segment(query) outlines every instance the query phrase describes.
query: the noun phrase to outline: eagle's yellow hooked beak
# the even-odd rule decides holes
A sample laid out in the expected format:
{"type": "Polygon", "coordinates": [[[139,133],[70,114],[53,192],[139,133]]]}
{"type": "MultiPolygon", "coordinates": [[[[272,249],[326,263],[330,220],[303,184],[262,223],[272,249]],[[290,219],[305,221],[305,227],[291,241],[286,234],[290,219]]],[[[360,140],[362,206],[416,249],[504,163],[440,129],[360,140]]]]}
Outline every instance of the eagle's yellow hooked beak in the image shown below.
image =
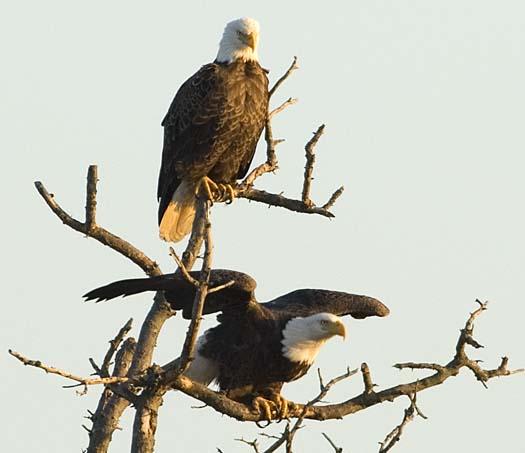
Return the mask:
{"type": "Polygon", "coordinates": [[[338,321],[332,324],[331,323],[330,332],[334,335],[338,335],[343,337],[343,339],[346,339],[346,330],[345,326],[342,322],[338,321]]]}
{"type": "Polygon", "coordinates": [[[250,47],[254,51],[257,43],[257,39],[254,33],[249,33],[251,34],[241,34],[241,39],[243,43],[250,47]]]}

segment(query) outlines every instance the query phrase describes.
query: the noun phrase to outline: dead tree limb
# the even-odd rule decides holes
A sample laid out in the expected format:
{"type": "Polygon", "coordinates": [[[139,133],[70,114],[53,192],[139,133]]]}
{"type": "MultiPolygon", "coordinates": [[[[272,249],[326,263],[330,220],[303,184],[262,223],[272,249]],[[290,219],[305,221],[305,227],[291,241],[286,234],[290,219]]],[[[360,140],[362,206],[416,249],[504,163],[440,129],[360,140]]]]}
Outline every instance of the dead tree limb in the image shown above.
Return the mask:
{"type": "MultiPolygon", "coordinates": [[[[130,379],[126,377],[112,376],[95,378],[83,377],[58,368],[44,364],[42,361],[30,359],[15,351],[9,349],[8,353],[17,359],[25,365],[41,369],[49,374],[53,374],[78,382],[78,384],[86,387],[94,385],[109,385],[109,384],[126,382],[130,379]]],[[[69,388],[74,386],[67,385],[63,388],[69,388]]]]}
{"type": "MultiPolygon", "coordinates": [[[[104,389],[101,396],[96,410],[90,418],[92,422],[92,426],[89,432],[89,443],[86,453],[104,453],[108,450],[112,437],[113,432],[117,429],[120,418],[127,407],[128,407],[131,397],[135,395],[128,389],[122,386],[114,385],[104,389]]],[[[125,376],[131,363],[136,343],[133,338],[128,338],[122,345],[116,356],[113,376],[125,376]]]]}
{"type": "MultiPolygon", "coordinates": [[[[187,366],[194,346],[202,313],[202,309],[208,286],[208,281],[211,262],[211,237],[209,215],[211,204],[208,200],[200,200],[195,218],[191,237],[184,253],[179,271],[183,273],[182,269],[192,269],[203,241],[205,242],[205,257],[201,271],[201,276],[204,275],[203,280],[200,280],[193,310],[193,316],[184,345],[183,353],[186,361],[183,366],[187,366]]],[[[156,367],[152,367],[151,374],[153,376],[152,383],[145,388],[136,404],[136,411],[134,423],[131,451],[133,453],[141,453],[152,452],[154,448],[159,408],[162,404],[164,392],[156,378],[158,371],[156,367]]],[[[139,368],[136,372],[142,372],[149,366],[160,328],[154,337],[155,343],[145,348],[149,355],[148,360],[143,363],[143,367],[139,368]]],[[[167,317],[160,317],[155,320],[162,324],[173,314],[168,304],[164,301],[169,313],[167,317]]],[[[156,297],[160,296],[159,292],[156,297]]]]}
{"type": "Polygon", "coordinates": [[[414,395],[409,395],[410,402],[410,406],[404,411],[404,416],[400,424],[395,427],[385,438],[384,441],[380,442],[380,446],[379,453],[386,453],[392,449],[400,440],[406,426],[409,423],[414,419],[415,415],[418,415],[426,420],[427,418],[419,409],[416,404],[416,399],[417,393],[412,394],[414,395]]]}
{"type": "Polygon", "coordinates": [[[333,448],[335,453],[343,453],[343,448],[337,446],[327,434],[323,432],[322,434],[323,436],[332,447],[333,448]]]}
{"type": "Polygon", "coordinates": [[[204,257],[194,301],[193,303],[192,316],[181,354],[181,359],[179,371],[182,375],[193,359],[193,353],[199,330],[205,299],[208,293],[209,278],[211,269],[213,244],[212,245],[211,226],[209,215],[209,211],[211,206],[209,201],[205,201],[201,207],[204,223],[204,238],[205,246],[204,257]]]}
{"type": "Polygon", "coordinates": [[[158,275],[162,274],[158,264],[147,256],[141,251],[130,243],[105,229],[96,223],[96,196],[98,176],[97,165],[91,165],[88,170],[87,182],[86,205],[86,220],[82,222],[74,218],[65,211],[56,201],[54,195],[49,193],[41,181],[36,181],[35,186],[37,190],[54,214],[66,225],[73,229],[93,238],[129,259],[140,267],[148,276],[158,275]]]}

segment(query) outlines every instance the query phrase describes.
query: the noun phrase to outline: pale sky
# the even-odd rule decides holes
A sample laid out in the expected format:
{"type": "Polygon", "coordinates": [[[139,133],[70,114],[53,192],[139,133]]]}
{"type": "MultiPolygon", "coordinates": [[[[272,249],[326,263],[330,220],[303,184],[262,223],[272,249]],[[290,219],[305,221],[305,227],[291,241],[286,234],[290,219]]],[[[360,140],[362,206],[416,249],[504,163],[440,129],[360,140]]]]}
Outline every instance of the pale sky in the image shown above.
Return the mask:
{"type": "MultiPolygon", "coordinates": [[[[59,224],[33,188],[33,181],[42,180],[64,208],[76,216],[83,216],[86,169],[90,163],[99,164],[98,220],[100,224],[135,244],[169,271],[174,269],[165,244],[157,238],[155,193],[162,141],[161,121],[179,85],[201,66],[214,59],[225,22],[248,15],[261,23],[260,58],[274,82],[297,54],[301,68],[281,89],[274,103],[292,96],[301,100],[274,121],[274,135],[287,141],[279,147],[280,172],[260,178],[258,187],[298,197],[302,178],[304,143],[321,122],[328,126],[319,144],[312,198],[321,204],[342,183],[347,189],[334,208],[335,220],[303,215],[244,201],[214,208],[215,265],[247,272],[258,281],[257,296],[264,301],[300,287],[328,288],[371,295],[382,300],[392,311],[388,319],[345,320],[350,338],[345,343],[334,339],[323,349],[316,363],[328,379],[367,360],[379,390],[427,374],[392,369],[391,364],[404,361],[433,361],[445,363],[452,358],[457,337],[476,298],[490,301],[489,310],[477,322],[476,339],[487,347],[470,353],[488,367],[498,366],[501,355],[509,355],[511,368],[525,367],[523,322],[525,279],[524,147],[525,81],[525,4],[521,1],[422,0],[325,2],[229,1],[84,2],[49,0],[4,3],[0,12],[2,153],[4,311],[0,324],[3,418],[2,451],[77,452],[88,445],[83,416],[96,407],[100,389],[92,388],[85,397],[62,387],[68,381],[22,366],[6,353],[8,348],[81,375],[90,374],[89,356],[101,361],[109,341],[129,317],[133,317],[135,337],[152,301],[148,295],[97,305],[82,302],[81,295],[92,288],[120,278],[141,277],[141,270],[109,249],[59,224]]],[[[408,426],[396,451],[436,453],[444,451],[523,452],[524,375],[490,381],[488,391],[466,370],[458,377],[420,394],[417,401],[429,420],[417,420],[408,426]]],[[[261,430],[208,409],[191,409],[200,402],[172,392],[161,407],[156,451],[249,452],[249,447],[233,440],[241,436],[251,440],[261,430]]],[[[397,400],[338,421],[308,422],[296,439],[296,452],[331,451],[320,432],[326,432],[346,452],[377,452],[379,442],[401,419],[408,400],[397,400]]],[[[187,322],[179,316],[168,321],[161,335],[155,361],[161,364],[179,355],[187,322]]],[[[284,397],[304,403],[318,392],[315,368],[305,378],[284,387],[284,397]]],[[[128,409],[110,451],[130,451],[132,411],[128,409]]],[[[329,402],[342,401],[362,391],[361,378],[355,377],[328,394],[329,402]]],[[[285,426],[273,425],[264,432],[275,434],[285,426]]],[[[262,146],[255,159],[258,164],[265,158],[262,146]]]]}

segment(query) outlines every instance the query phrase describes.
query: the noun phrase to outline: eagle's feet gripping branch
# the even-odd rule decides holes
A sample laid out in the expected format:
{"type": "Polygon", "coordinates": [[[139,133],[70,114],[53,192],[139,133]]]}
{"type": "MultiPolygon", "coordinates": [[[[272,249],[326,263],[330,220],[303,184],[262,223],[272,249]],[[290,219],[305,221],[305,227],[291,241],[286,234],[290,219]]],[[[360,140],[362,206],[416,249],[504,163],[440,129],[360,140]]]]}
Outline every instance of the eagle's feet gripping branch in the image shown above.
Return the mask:
{"type": "Polygon", "coordinates": [[[293,405],[293,403],[288,401],[279,394],[273,394],[268,397],[256,396],[252,401],[252,407],[263,416],[267,420],[269,421],[273,419],[282,420],[288,418],[289,410],[293,405]]]}
{"type": "Polygon", "coordinates": [[[231,204],[235,198],[235,192],[233,186],[230,184],[217,183],[207,176],[203,176],[199,181],[195,189],[195,195],[203,197],[213,202],[224,202],[227,204],[231,204]]]}

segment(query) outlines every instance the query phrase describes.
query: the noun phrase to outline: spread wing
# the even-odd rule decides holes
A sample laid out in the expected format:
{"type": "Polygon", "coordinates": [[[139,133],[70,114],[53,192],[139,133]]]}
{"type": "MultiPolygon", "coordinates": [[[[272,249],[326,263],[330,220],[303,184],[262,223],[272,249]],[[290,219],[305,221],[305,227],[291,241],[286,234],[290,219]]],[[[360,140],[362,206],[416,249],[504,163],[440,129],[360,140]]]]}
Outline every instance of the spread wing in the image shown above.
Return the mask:
{"type": "Polygon", "coordinates": [[[318,289],[300,289],[284,295],[262,305],[266,308],[274,312],[288,314],[294,317],[299,316],[303,317],[323,312],[331,313],[339,316],[350,315],[355,318],[361,319],[371,316],[387,316],[390,310],[378,300],[371,297],[335,291],[318,289]]]}
{"type": "MultiPolygon", "coordinates": [[[[196,292],[196,288],[179,273],[148,278],[132,279],[117,281],[91,291],[82,296],[89,300],[101,301],[111,299],[121,296],[127,296],[148,291],[164,291],[166,299],[174,310],[182,310],[184,319],[190,319],[191,317],[193,303],[196,292]]],[[[240,305],[244,305],[254,299],[254,292],[256,285],[255,279],[246,274],[229,270],[217,269],[211,271],[209,282],[210,288],[234,281],[232,285],[208,295],[204,306],[203,315],[220,311],[227,307],[232,308],[240,305]]],[[[193,271],[189,274],[196,279],[199,279],[200,271],[193,271]]]]}

